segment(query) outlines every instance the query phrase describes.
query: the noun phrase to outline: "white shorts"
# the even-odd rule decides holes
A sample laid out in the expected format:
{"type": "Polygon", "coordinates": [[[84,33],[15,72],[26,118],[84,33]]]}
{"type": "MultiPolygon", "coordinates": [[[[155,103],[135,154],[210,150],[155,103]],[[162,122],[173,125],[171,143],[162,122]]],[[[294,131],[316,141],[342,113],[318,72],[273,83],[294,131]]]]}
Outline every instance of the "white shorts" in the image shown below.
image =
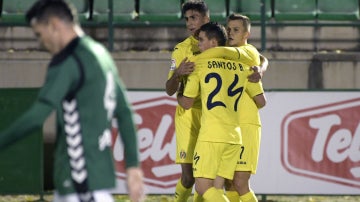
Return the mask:
{"type": "MultiPolygon", "coordinates": [[[[112,194],[107,190],[100,190],[92,192],[94,198],[96,202],[114,202],[114,200],[112,194]]],[[[59,195],[59,193],[55,191],[54,196],[54,198],[53,202],[80,202],[78,194],[75,193],[71,194],[63,195],[59,195]]]]}

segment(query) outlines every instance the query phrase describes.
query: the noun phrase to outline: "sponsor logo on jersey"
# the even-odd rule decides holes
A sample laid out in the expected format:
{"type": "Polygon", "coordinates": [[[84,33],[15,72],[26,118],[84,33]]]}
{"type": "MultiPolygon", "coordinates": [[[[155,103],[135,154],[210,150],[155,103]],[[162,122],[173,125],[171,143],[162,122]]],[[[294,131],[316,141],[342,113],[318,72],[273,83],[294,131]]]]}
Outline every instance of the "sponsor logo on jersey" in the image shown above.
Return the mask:
{"type": "Polygon", "coordinates": [[[197,164],[200,158],[200,157],[197,153],[197,151],[194,155],[194,158],[193,158],[195,166],[197,164]]]}
{"type": "Polygon", "coordinates": [[[180,159],[185,159],[187,155],[185,151],[183,150],[181,150],[179,155],[180,157],[180,159]]]}
{"type": "MultiPolygon", "coordinates": [[[[142,167],[144,174],[144,182],[148,185],[160,188],[170,188],[175,186],[181,175],[181,170],[180,166],[174,163],[176,158],[176,139],[174,127],[174,119],[175,109],[177,105],[177,101],[174,97],[165,96],[153,99],[132,103],[135,114],[135,121],[138,131],[138,137],[140,152],[140,158],[142,167]]],[[[116,173],[119,179],[126,179],[126,173],[124,167],[124,159],[123,146],[117,133],[118,132],[116,126],[113,129],[113,137],[114,141],[113,153],[116,166],[116,173]]]]}
{"type": "Polygon", "coordinates": [[[289,113],[283,120],[281,128],[282,164],[289,172],[294,174],[341,184],[360,188],[360,98],[349,100],[301,110],[289,113]]]}
{"type": "Polygon", "coordinates": [[[176,60],[175,59],[171,59],[171,63],[170,70],[173,70],[171,71],[175,70],[176,66],[176,60]]]}
{"type": "Polygon", "coordinates": [[[246,165],[247,164],[246,161],[237,161],[237,164],[240,165],[246,165]]]}

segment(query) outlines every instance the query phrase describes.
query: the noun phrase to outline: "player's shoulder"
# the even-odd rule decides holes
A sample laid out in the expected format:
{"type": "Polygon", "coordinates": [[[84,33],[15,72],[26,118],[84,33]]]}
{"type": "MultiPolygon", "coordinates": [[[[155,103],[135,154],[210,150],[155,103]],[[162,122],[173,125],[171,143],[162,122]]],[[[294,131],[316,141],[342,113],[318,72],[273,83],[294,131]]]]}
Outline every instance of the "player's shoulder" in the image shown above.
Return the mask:
{"type": "Polygon", "coordinates": [[[192,36],[191,36],[187,38],[175,45],[177,46],[174,47],[174,51],[180,49],[180,50],[184,49],[188,49],[191,48],[194,43],[197,43],[196,39],[192,36]]]}
{"type": "Polygon", "coordinates": [[[243,46],[242,46],[245,50],[250,51],[255,53],[259,53],[259,52],[256,47],[251,44],[247,44],[243,46]]]}

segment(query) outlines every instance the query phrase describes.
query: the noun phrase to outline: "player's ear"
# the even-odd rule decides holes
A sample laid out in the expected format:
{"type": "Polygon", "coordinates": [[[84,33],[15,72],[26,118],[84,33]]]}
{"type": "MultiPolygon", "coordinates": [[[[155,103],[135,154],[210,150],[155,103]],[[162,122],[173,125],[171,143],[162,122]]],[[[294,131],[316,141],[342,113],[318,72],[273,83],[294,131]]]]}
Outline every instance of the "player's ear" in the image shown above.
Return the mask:
{"type": "Polygon", "coordinates": [[[210,40],[211,46],[212,47],[217,47],[218,45],[218,41],[214,38],[210,40]]]}
{"type": "Polygon", "coordinates": [[[205,18],[205,22],[207,23],[210,22],[210,17],[206,15],[204,18],[205,18]]]}
{"type": "Polygon", "coordinates": [[[204,14],[201,14],[202,20],[204,23],[205,24],[209,22],[210,22],[210,14],[208,13],[204,14]]]}
{"type": "Polygon", "coordinates": [[[250,36],[250,32],[245,32],[244,34],[244,38],[249,39],[250,36]]]}

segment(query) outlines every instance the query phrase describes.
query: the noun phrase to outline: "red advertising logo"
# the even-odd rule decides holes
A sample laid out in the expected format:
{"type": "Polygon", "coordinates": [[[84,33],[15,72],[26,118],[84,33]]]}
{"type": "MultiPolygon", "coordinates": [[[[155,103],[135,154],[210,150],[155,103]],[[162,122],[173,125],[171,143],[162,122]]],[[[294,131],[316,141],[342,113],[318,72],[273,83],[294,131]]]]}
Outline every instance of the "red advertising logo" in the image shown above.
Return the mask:
{"type": "MultiPolygon", "coordinates": [[[[174,128],[174,118],[175,108],[177,104],[177,100],[171,97],[160,97],[158,98],[132,103],[135,114],[134,118],[137,125],[141,164],[144,174],[144,182],[149,185],[161,188],[167,188],[174,187],[180,177],[181,171],[179,166],[175,164],[176,150],[176,140],[174,128]]],[[[115,126],[112,133],[114,145],[113,152],[116,168],[116,173],[119,179],[126,179],[126,173],[124,167],[124,155],[122,143],[118,137],[116,126],[115,126]]]]}
{"type": "Polygon", "coordinates": [[[292,112],[286,116],[282,123],[281,130],[282,136],[282,158],[281,158],[283,166],[290,172],[295,174],[360,188],[360,98],[321,106],[292,112]]]}

